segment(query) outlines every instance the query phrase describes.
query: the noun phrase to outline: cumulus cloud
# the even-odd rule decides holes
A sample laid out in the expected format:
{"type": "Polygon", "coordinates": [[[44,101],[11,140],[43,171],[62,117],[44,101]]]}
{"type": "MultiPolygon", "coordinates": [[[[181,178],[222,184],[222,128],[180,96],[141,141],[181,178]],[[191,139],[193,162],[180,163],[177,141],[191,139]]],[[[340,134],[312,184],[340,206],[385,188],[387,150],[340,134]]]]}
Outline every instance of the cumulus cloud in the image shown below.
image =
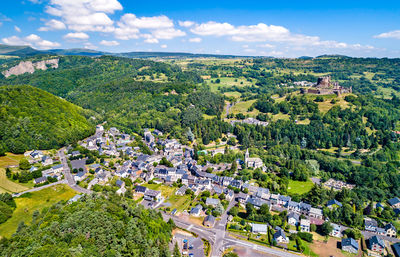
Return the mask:
{"type": "Polygon", "coordinates": [[[167,45],[165,44],[161,45],[160,47],[164,49],[167,48],[167,45]]]}
{"type": "Polygon", "coordinates": [[[133,14],[129,13],[122,16],[114,32],[116,38],[123,40],[136,39],[141,37],[145,38],[145,43],[158,43],[158,39],[167,39],[167,40],[187,35],[184,31],[175,28],[173,21],[166,16],[162,15],[161,16],[145,17],[138,17],[133,14]],[[144,33],[141,31],[146,29],[147,33],[144,33]]]}
{"type": "Polygon", "coordinates": [[[87,42],[84,44],[84,48],[87,49],[97,49],[98,47],[89,42],[87,42]]]}
{"type": "Polygon", "coordinates": [[[400,30],[396,30],[388,32],[387,32],[379,34],[380,35],[375,35],[374,38],[387,38],[396,39],[400,39],[400,30]]]}
{"type": "Polygon", "coordinates": [[[39,28],[39,31],[47,31],[60,30],[64,30],[66,29],[66,25],[62,22],[58,20],[54,19],[51,19],[45,23],[45,26],[39,28]]]}
{"type": "Polygon", "coordinates": [[[115,41],[109,41],[103,40],[99,43],[102,45],[107,46],[118,46],[119,44],[119,42],[115,41]]]}
{"type": "Polygon", "coordinates": [[[255,25],[250,25],[234,26],[228,23],[221,23],[210,21],[209,22],[195,25],[190,31],[195,34],[203,36],[214,36],[218,37],[227,36],[233,41],[242,42],[273,42],[286,43],[292,45],[299,45],[316,46],[326,48],[337,48],[362,49],[371,49],[371,46],[365,46],[358,44],[350,44],[334,41],[323,41],[318,37],[292,33],[286,28],[282,26],[270,25],[262,23],[255,25]]]}
{"type": "Polygon", "coordinates": [[[21,30],[18,26],[14,26],[15,31],[17,32],[21,32],[21,30]]]}
{"type": "Polygon", "coordinates": [[[196,23],[192,21],[180,21],[178,22],[179,26],[184,27],[188,27],[186,28],[191,27],[196,23]]]}
{"type": "Polygon", "coordinates": [[[114,31],[113,22],[109,17],[108,14],[113,14],[115,11],[122,10],[122,5],[116,0],[50,0],[49,4],[46,8],[46,12],[51,15],[59,17],[67,25],[68,29],[78,31],[91,31],[110,32],[114,31]]]}
{"type": "Polygon", "coordinates": [[[53,48],[60,47],[59,43],[46,40],[43,39],[39,36],[35,34],[31,34],[23,38],[21,38],[17,36],[13,36],[6,38],[2,38],[2,42],[9,45],[26,45],[39,48],[40,49],[49,49],[53,48]]]}
{"type": "Polygon", "coordinates": [[[199,43],[202,42],[202,38],[197,37],[195,38],[191,38],[190,37],[189,42],[195,43],[199,43]]]}
{"type": "Polygon", "coordinates": [[[65,35],[64,34],[64,39],[71,40],[85,40],[89,39],[89,35],[83,32],[74,32],[76,33],[70,32],[72,33],[69,33],[65,35]]]}

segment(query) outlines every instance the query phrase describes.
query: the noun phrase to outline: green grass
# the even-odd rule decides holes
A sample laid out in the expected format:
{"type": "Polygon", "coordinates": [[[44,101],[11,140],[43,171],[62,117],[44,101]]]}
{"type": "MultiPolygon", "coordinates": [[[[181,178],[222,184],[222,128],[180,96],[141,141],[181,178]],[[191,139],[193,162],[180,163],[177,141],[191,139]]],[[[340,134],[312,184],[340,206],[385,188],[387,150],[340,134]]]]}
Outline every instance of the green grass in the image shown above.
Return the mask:
{"type": "Polygon", "coordinates": [[[10,153],[8,153],[4,156],[0,157],[0,193],[8,192],[9,193],[17,192],[21,192],[33,187],[32,183],[22,184],[14,182],[8,179],[5,174],[5,168],[8,166],[17,166],[22,158],[24,158],[24,155],[18,155],[10,153]]]}
{"type": "Polygon", "coordinates": [[[176,191],[176,188],[163,185],[164,184],[145,184],[142,186],[144,186],[152,190],[162,191],[161,192],[162,196],[166,198],[167,198],[171,195],[176,191]]]}
{"type": "Polygon", "coordinates": [[[243,113],[244,115],[248,114],[256,116],[258,112],[259,111],[255,109],[251,112],[248,112],[248,109],[258,100],[250,100],[248,101],[240,102],[236,104],[231,108],[230,113],[234,114],[243,113]]]}
{"type": "Polygon", "coordinates": [[[72,189],[68,186],[63,184],[58,185],[43,189],[39,191],[30,193],[26,196],[19,197],[15,199],[17,207],[14,211],[12,217],[4,223],[0,225],[0,236],[5,237],[9,237],[17,230],[18,224],[22,221],[27,224],[31,222],[33,212],[37,210],[41,210],[46,207],[48,207],[60,201],[64,200],[68,200],[78,193],[72,189]]]}
{"type": "Polygon", "coordinates": [[[293,194],[298,194],[300,195],[308,193],[313,187],[314,184],[310,180],[306,181],[299,181],[289,180],[288,191],[288,193],[293,194]]]}
{"type": "Polygon", "coordinates": [[[188,195],[180,196],[173,194],[165,201],[171,203],[170,209],[172,210],[176,208],[178,212],[181,212],[187,209],[189,206],[191,202],[191,197],[188,195]]]}

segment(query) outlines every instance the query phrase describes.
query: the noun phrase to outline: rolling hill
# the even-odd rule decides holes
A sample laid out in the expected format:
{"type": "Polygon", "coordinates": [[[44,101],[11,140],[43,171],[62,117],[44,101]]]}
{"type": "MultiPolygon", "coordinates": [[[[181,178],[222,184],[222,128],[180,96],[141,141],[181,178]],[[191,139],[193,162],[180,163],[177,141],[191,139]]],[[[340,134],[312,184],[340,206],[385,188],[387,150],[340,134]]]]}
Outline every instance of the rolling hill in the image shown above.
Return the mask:
{"type": "Polygon", "coordinates": [[[91,135],[94,131],[94,125],[90,124],[87,118],[90,114],[90,112],[51,94],[39,89],[29,86],[0,86],[0,148],[14,153],[21,153],[31,149],[46,149],[57,148],[91,135]]]}

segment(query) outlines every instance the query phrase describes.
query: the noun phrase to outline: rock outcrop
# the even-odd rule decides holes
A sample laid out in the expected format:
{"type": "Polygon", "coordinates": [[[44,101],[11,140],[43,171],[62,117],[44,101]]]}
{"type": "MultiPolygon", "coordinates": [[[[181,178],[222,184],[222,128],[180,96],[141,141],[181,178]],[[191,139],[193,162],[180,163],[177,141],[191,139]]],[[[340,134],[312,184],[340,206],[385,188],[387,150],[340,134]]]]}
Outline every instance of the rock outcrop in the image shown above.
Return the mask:
{"type": "Polygon", "coordinates": [[[15,75],[17,76],[26,73],[34,73],[36,69],[44,70],[48,70],[46,69],[51,68],[55,69],[58,68],[59,60],[60,59],[48,59],[50,60],[45,60],[37,62],[32,63],[31,61],[23,61],[19,63],[19,64],[1,73],[7,78],[11,76],[11,75],[15,75]]]}

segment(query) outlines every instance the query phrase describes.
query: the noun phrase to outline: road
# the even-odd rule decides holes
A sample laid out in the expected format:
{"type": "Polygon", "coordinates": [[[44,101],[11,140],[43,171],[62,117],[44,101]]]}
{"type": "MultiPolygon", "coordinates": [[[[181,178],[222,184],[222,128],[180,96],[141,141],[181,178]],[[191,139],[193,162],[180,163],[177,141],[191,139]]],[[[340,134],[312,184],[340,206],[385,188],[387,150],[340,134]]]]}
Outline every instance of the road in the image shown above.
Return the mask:
{"type": "Polygon", "coordinates": [[[58,152],[59,157],[61,162],[63,166],[64,179],[71,188],[81,193],[90,194],[92,193],[92,191],[81,187],[78,185],[76,183],[71,173],[70,169],[68,165],[67,159],[65,155],[65,149],[63,148],[61,148],[58,152]]]}
{"type": "Polygon", "coordinates": [[[171,218],[175,223],[176,226],[195,233],[200,237],[208,241],[209,241],[212,250],[211,257],[218,257],[222,256],[224,250],[230,247],[239,246],[251,250],[255,250],[264,254],[267,256],[290,257],[298,257],[300,254],[293,253],[283,250],[261,246],[253,243],[235,238],[229,236],[229,233],[226,233],[226,226],[228,215],[228,210],[236,204],[236,201],[232,200],[224,213],[219,221],[215,224],[214,228],[208,228],[197,225],[187,222],[183,221],[179,217],[173,216],[166,214],[162,214],[165,221],[171,218]]]}
{"type": "Polygon", "coordinates": [[[33,192],[41,190],[58,184],[66,184],[66,180],[61,180],[59,181],[58,181],[54,183],[52,183],[38,187],[33,188],[22,192],[12,194],[13,197],[18,197],[24,194],[29,192],[33,192]]]}

